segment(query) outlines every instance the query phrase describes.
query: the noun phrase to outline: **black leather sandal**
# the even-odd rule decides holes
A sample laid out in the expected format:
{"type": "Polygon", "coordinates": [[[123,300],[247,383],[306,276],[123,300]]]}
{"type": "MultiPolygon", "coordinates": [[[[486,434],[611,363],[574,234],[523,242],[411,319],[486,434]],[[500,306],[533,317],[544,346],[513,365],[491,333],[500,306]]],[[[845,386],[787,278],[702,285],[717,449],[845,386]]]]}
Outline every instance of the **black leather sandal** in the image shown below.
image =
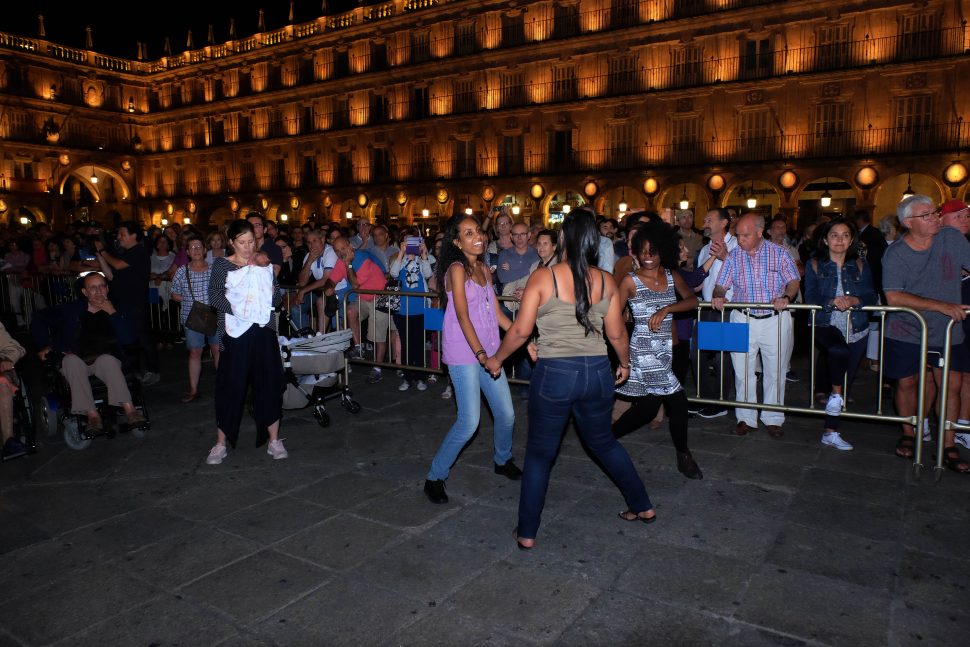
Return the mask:
{"type": "Polygon", "coordinates": [[[954,446],[944,447],[943,465],[947,468],[952,471],[959,473],[970,473],[970,464],[969,464],[961,458],[958,449],[954,446]]]}
{"type": "Polygon", "coordinates": [[[912,459],[915,455],[915,437],[904,434],[898,438],[894,452],[896,456],[906,459],[912,459]]]}

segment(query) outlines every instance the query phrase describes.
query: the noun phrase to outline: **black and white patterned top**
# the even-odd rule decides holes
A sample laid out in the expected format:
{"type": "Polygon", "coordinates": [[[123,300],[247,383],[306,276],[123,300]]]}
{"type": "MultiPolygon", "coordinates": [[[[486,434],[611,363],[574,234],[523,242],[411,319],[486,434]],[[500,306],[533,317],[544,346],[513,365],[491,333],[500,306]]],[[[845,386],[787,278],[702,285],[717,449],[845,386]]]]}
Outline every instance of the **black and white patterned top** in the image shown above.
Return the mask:
{"type": "Polygon", "coordinates": [[[673,314],[667,314],[657,332],[649,329],[649,319],[658,310],[677,301],[673,278],[669,270],[665,270],[667,288],[661,292],[653,291],[643,284],[635,273],[631,273],[636,289],[635,296],[628,301],[634,321],[634,328],[630,342],[630,378],[616,389],[617,393],[630,397],[642,397],[649,394],[658,395],[670,395],[683,388],[672,372],[672,330],[673,314]]]}

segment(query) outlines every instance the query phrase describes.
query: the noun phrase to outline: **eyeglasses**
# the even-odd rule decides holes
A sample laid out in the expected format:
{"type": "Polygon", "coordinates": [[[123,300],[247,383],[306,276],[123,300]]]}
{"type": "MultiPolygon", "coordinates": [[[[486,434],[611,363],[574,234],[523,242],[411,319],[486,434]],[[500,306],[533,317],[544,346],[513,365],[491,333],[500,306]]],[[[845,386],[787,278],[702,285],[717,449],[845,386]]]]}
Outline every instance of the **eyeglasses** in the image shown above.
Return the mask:
{"type": "Polygon", "coordinates": [[[923,219],[931,217],[939,218],[942,212],[938,209],[921,214],[914,214],[908,217],[911,219],[923,219]]]}

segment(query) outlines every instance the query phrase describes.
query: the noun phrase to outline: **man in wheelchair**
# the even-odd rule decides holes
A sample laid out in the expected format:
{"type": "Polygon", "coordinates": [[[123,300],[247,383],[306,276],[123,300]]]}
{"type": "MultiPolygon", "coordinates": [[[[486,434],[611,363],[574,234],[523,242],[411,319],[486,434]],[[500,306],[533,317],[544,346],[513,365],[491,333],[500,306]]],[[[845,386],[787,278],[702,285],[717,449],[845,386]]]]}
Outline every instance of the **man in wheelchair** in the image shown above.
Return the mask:
{"type": "Polygon", "coordinates": [[[116,308],[108,298],[108,286],[105,278],[101,273],[92,272],[83,276],[81,291],[84,299],[37,311],[31,325],[31,331],[41,361],[47,361],[50,351],[63,355],[60,370],[69,385],[72,414],[87,416],[87,434],[96,435],[103,431],[104,423],[96,406],[89,377],[93,375],[107,386],[108,404],[122,408],[126,415],[129,428],[141,428],[147,424],[145,417],[135,406],[123,371],[125,348],[137,342],[138,336],[136,324],[126,313],[116,308]]]}
{"type": "Polygon", "coordinates": [[[14,365],[25,355],[25,350],[8,332],[0,323],[0,437],[2,437],[2,459],[5,460],[23,455],[28,452],[27,448],[14,432],[14,395],[19,388],[19,380],[14,370],[14,365]]]}

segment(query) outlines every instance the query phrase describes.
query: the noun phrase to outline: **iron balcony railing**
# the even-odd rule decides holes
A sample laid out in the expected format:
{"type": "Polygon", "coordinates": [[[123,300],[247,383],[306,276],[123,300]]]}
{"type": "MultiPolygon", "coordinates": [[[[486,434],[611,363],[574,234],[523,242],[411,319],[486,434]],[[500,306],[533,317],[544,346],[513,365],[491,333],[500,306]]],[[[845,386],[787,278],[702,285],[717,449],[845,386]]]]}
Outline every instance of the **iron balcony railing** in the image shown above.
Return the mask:
{"type": "Polygon", "coordinates": [[[348,165],[320,169],[314,173],[288,173],[285,177],[269,175],[209,178],[207,182],[185,181],[179,186],[168,183],[160,187],[150,185],[145,188],[144,197],[174,197],[223,193],[227,191],[266,191],[328,186],[366,185],[473,178],[611,171],[634,171],[649,167],[655,168],[737,163],[909,155],[922,153],[959,152],[970,150],[970,123],[952,122],[917,128],[876,128],[825,134],[797,134],[726,140],[565,151],[554,154],[543,152],[529,152],[523,155],[501,155],[394,162],[389,158],[380,164],[348,165]]]}

